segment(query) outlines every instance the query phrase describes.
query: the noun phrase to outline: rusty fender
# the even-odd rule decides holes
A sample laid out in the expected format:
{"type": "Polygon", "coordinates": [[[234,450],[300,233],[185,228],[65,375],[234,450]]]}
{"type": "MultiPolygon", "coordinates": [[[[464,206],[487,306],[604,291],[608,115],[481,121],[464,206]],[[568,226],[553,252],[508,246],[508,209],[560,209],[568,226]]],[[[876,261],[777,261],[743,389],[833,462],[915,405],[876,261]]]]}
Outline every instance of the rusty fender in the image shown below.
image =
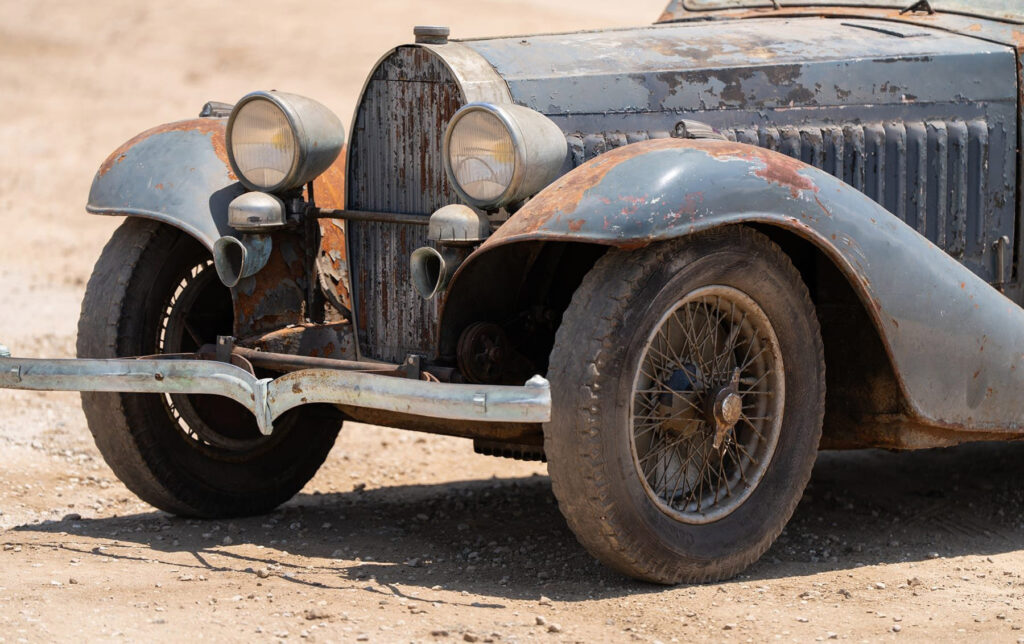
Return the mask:
{"type": "MultiPolygon", "coordinates": [[[[246,191],[232,171],[227,157],[225,133],[227,119],[199,118],[162,125],[143,132],[119,147],[103,162],[94,179],[86,208],[92,214],[136,216],[156,220],[182,230],[196,239],[212,252],[214,242],[222,236],[237,234],[228,224],[228,204],[246,191]]],[[[272,255],[266,267],[254,276],[244,279],[232,290],[235,312],[235,334],[241,337],[265,332],[301,322],[307,287],[304,245],[306,241],[301,233],[284,231],[275,234],[272,255]]],[[[335,299],[344,307],[350,306],[344,225],[340,220],[323,220],[321,224],[320,267],[335,299]]],[[[327,208],[344,208],[345,151],[336,162],[313,182],[318,203],[327,208]]]]}
{"type": "Polygon", "coordinates": [[[94,214],[137,216],[157,220],[183,230],[212,250],[213,244],[220,236],[234,233],[227,223],[227,212],[230,201],[246,191],[231,171],[227,156],[225,138],[226,119],[200,118],[162,125],[141,133],[118,148],[103,162],[94,178],[87,204],[87,211],[94,214]]]}
{"type": "Polygon", "coordinates": [[[613,150],[568,173],[531,200],[480,247],[454,276],[450,293],[458,289],[458,278],[472,271],[474,262],[495,247],[530,240],[587,242],[629,249],[729,224],[760,223],[784,228],[812,242],[838,267],[863,302],[880,334],[911,416],[924,423],[959,430],[1020,431],[1024,426],[1024,311],[871,199],[830,175],[787,156],[756,147],[726,141],[662,139],[641,142],[613,150]]]}

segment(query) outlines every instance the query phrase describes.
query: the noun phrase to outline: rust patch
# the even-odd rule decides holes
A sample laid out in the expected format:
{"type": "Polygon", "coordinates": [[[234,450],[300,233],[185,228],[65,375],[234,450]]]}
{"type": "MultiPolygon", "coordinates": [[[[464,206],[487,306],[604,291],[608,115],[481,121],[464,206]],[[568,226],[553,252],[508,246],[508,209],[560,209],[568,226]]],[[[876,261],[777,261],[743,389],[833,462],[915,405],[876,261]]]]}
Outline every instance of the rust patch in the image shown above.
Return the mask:
{"type": "Polygon", "coordinates": [[[347,146],[343,146],[338,158],[326,171],[314,180],[315,203],[321,208],[334,209],[344,209],[345,199],[345,189],[346,167],[347,146]]]}
{"type": "Polygon", "coordinates": [[[231,170],[227,154],[225,133],[226,119],[220,119],[201,118],[181,121],[160,125],[145,131],[131,138],[116,149],[101,165],[97,176],[102,177],[110,171],[114,165],[123,161],[127,156],[129,151],[141,142],[157,135],[175,132],[197,132],[207,136],[214,152],[223,163],[232,181],[238,179],[231,170]]]}
{"type": "Polygon", "coordinates": [[[800,160],[762,148],[744,144],[720,141],[692,141],[693,146],[703,150],[713,157],[719,159],[737,159],[762,163],[764,167],[755,171],[755,175],[769,182],[789,189],[793,199],[799,198],[801,191],[819,192],[818,188],[810,178],[799,172],[808,167],[800,160]]]}
{"type": "Polygon", "coordinates": [[[273,234],[273,250],[266,266],[255,275],[242,281],[236,288],[232,289],[235,316],[234,333],[237,337],[248,337],[281,328],[289,324],[299,324],[304,320],[305,285],[305,272],[301,252],[295,250],[301,248],[301,235],[290,231],[273,234]]]}
{"type": "Polygon", "coordinates": [[[569,223],[569,230],[573,232],[579,232],[583,226],[586,220],[583,217],[578,219],[570,220],[569,223]]]}

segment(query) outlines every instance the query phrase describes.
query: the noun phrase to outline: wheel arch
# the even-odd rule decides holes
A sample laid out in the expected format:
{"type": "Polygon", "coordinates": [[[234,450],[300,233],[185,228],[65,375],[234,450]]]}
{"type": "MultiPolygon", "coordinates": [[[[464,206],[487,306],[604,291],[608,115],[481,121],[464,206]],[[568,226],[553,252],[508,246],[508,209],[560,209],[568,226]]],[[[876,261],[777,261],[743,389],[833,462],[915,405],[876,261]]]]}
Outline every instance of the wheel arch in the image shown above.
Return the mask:
{"type": "MultiPolygon", "coordinates": [[[[830,446],[922,447],[1024,434],[1024,401],[1013,393],[1024,386],[1024,311],[875,202],[834,177],[794,159],[760,148],[723,141],[666,140],[645,141],[608,152],[567,174],[532,199],[469,257],[452,280],[440,327],[441,349],[450,349],[466,302],[488,287],[487,274],[518,271],[536,250],[554,242],[572,246],[630,249],[726,225],[749,225],[772,237],[793,258],[826,314],[822,324],[832,336],[826,351],[831,372],[844,375],[833,387],[848,393],[831,399],[830,446]],[[828,319],[839,302],[849,315],[828,319]],[[824,295],[815,283],[824,279],[829,286],[824,295]]],[[[490,289],[496,291],[474,303],[478,308],[511,296],[511,289],[490,289]]]]}

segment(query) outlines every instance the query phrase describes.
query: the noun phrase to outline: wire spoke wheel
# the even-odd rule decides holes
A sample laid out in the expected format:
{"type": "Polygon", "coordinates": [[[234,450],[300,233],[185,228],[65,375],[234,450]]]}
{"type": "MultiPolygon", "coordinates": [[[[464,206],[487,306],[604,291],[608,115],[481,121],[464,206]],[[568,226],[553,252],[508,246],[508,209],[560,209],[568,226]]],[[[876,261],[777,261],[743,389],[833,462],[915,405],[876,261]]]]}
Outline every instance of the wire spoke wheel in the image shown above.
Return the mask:
{"type": "Polygon", "coordinates": [[[704,582],[731,577],[757,560],[771,545],[793,513],[809,479],[820,441],[825,404],[824,350],[814,303],[801,274],[781,248],[760,231],[735,225],[634,249],[608,251],[585,277],[563,317],[547,372],[552,385],[552,419],[544,428],[549,473],[560,508],[580,542],[599,559],[625,574],[658,583],[704,582]]]}
{"type": "Polygon", "coordinates": [[[750,297],[730,286],[708,286],[691,292],[663,315],[649,337],[634,381],[631,416],[634,462],[649,494],[662,510],[681,522],[699,524],[714,521],[734,511],[757,486],[772,459],[781,426],[785,379],[779,342],[766,315],[750,297]]]}

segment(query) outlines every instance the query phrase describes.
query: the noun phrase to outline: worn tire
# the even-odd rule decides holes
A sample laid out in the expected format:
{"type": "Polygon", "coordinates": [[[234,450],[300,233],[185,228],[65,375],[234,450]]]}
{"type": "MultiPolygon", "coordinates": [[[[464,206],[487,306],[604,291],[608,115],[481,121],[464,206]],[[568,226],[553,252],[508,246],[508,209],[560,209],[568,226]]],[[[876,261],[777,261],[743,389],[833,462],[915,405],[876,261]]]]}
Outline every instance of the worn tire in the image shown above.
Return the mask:
{"type": "MultiPolygon", "coordinates": [[[[273,436],[260,438],[250,414],[243,407],[212,396],[187,398],[215,399],[209,424],[216,432],[221,424],[245,440],[246,448],[230,449],[201,441],[184,433],[162,394],[82,393],[82,402],[88,425],[102,456],[117,476],[141,499],[172,514],[207,518],[251,515],[267,512],[296,494],[312,477],[329,454],[341,425],[341,416],[331,407],[311,406],[291,411],[276,422],[273,436]]],[[[79,324],[77,350],[80,358],[109,358],[158,354],[161,317],[189,266],[212,271],[209,252],[186,233],[156,222],[131,218],[122,223],[104,249],[87,286],[79,324]]],[[[231,332],[230,293],[217,282],[218,292],[205,294],[204,303],[223,302],[217,332],[231,332]]]]}
{"type": "Polygon", "coordinates": [[[643,580],[665,584],[710,582],[734,576],[756,561],[770,546],[790,518],[809,479],[821,433],[825,390],[823,347],[817,317],[807,289],[788,257],[765,236],[747,227],[729,227],[654,245],[632,252],[612,250],[601,259],[583,281],[564,316],[550,360],[549,377],[552,385],[553,415],[544,432],[551,482],[562,513],[582,545],[599,560],[624,574],[643,580]],[[633,454],[634,446],[630,411],[636,372],[651,329],[667,301],[708,285],[724,285],[742,291],[761,307],[774,328],[783,359],[786,386],[777,442],[760,482],[731,514],[702,525],[681,522],[660,509],[648,493],[633,454]]]}

